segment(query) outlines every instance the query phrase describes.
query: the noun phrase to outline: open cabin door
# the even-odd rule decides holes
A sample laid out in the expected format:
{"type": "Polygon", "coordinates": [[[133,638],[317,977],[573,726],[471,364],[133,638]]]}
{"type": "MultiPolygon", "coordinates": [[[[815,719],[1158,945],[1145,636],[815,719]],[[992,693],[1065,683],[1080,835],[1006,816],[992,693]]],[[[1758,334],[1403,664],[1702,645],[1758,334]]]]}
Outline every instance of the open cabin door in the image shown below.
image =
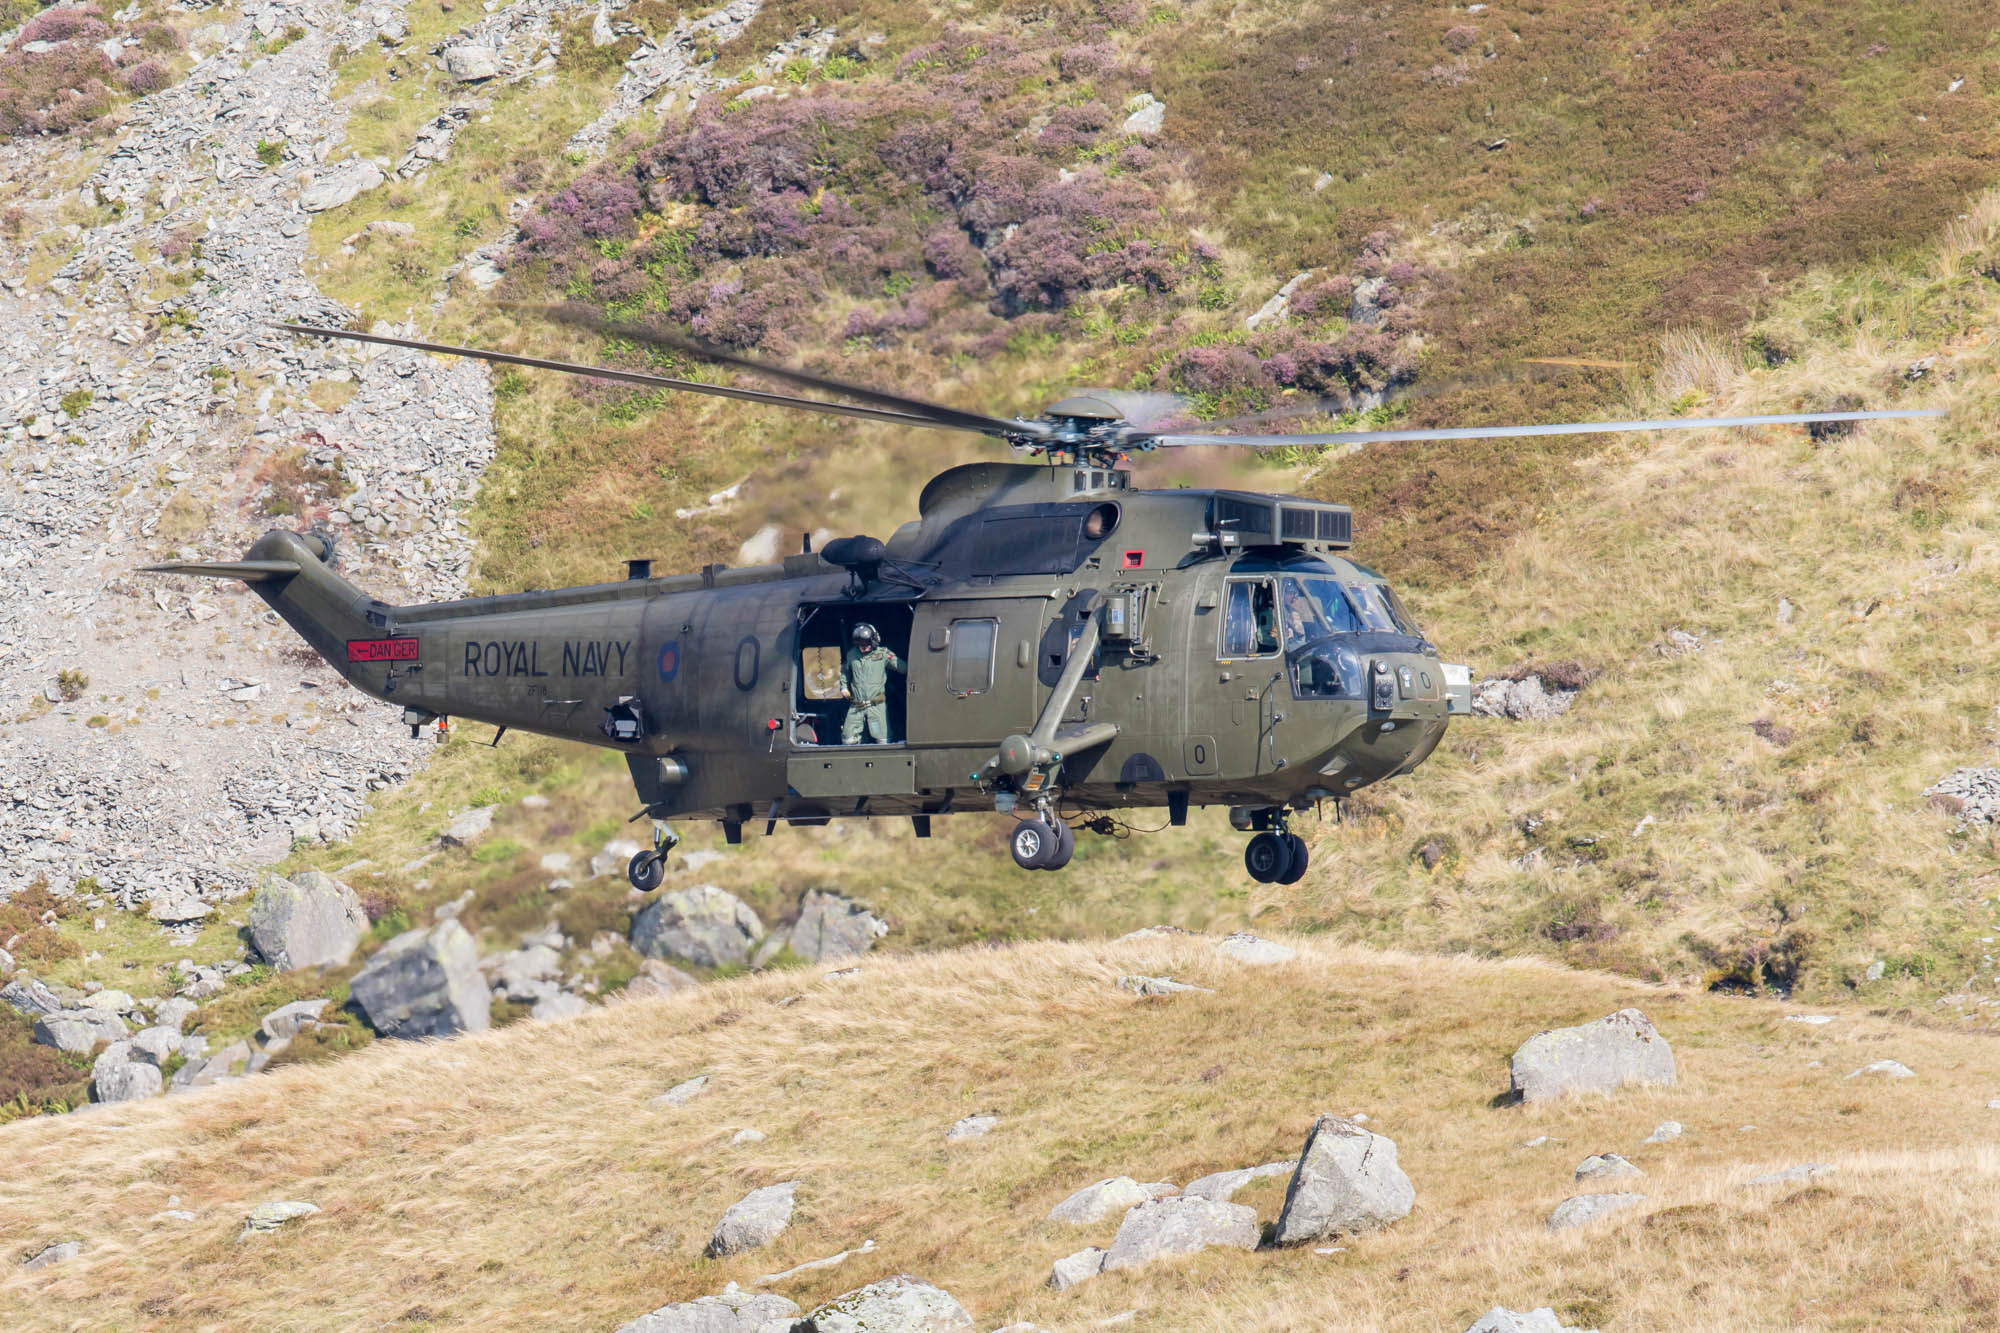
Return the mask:
{"type": "Polygon", "coordinates": [[[1036,657],[1050,603],[1045,597],[927,601],[916,606],[910,658],[909,739],[913,745],[943,747],[966,746],[991,751],[1006,735],[1031,728],[1041,707],[1036,657]]]}

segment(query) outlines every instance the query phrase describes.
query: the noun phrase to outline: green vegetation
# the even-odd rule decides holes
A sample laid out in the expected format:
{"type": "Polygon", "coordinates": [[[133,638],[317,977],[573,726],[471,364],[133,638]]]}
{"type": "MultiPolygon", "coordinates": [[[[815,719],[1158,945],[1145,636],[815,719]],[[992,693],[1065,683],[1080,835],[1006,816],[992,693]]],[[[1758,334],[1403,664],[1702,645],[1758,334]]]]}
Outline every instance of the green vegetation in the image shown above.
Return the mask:
{"type": "Polygon", "coordinates": [[[260,139],[256,146],[256,154],[259,162],[268,167],[277,167],[283,159],[287,145],[285,140],[272,141],[260,139]]]}

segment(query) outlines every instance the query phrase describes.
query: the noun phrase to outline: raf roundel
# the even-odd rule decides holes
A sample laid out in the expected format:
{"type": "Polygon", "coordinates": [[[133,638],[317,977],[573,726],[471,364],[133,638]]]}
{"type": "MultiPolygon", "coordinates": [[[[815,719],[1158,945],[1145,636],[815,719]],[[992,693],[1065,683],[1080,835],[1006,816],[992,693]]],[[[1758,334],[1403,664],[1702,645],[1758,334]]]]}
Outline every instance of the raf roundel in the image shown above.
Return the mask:
{"type": "Polygon", "coordinates": [[[658,662],[659,679],[664,683],[672,683],[678,674],[679,656],[678,642],[666,643],[661,649],[658,662]]]}

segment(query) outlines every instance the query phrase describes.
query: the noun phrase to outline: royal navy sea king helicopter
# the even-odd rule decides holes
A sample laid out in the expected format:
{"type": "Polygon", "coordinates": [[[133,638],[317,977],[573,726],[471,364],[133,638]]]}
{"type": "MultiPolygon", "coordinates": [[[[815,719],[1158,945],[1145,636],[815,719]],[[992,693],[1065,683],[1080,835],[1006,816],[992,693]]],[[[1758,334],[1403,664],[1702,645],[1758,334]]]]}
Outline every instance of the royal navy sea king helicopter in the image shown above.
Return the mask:
{"type": "Polygon", "coordinates": [[[235,562],[170,562],[147,571],[242,580],[357,689],[400,707],[411,730],[454,717],[583,742],[623,752],[655,839],[627,867],[639,890],[658,887],[677,821],[716,820],[732,845],[753,820],[811,826],[846,817],[908,817],[921,838],[939,814],[993,810],[1016,816],[1009,849],[1021,868],[1056,870],[1071,859],[1075,823],[1108,831],[1108,812],[1160,806],[1177,826],[1193,806],[1228,805],[1254,880],[1293,883],[1306,871],[1306,843],[1288,828],[1292,815],[1417,768],[1472,701],[1468,668],[1446,663],[1381,574],[1350,558],[1354,516],[1346,506],[1290,495],[1228,489],[1136,490],[1121,463],[1140,451],[1193,446],[1349,446],[1391,442],[1855,421],[1942,414],[1892,410],[1260,436],[1153,430],[1134,423],[1117,391],[1085,391],[1027,419],[987,416],[738,356],[667,334],[559,311],[556,316],[832,397],[806,397],[333,328],[275,325],[297,335],[351,340],[904,425],[988,435],[1037,462],[975,462],[939,473],[921,492],[917,516],[886,539],[849,535],[767,565],[659,576],[635,558],[620,582],[402,606],[377,601],[336,574],[329,536],[274,529],[235,562]]]}

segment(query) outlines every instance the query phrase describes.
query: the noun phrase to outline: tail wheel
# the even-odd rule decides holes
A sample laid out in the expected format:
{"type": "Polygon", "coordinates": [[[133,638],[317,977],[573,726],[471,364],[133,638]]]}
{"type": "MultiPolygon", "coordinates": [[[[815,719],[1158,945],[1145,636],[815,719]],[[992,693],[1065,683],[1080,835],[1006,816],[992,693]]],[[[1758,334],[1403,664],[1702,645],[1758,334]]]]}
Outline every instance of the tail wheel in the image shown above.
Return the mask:
{"type": "Polygon", "coordinates": [[[1286,869],[1276,878],[1275,882],[1288,885],[1298,882],[1305,874],[1310,858],[1309,848],[1302,838],[1293,833],[1287,832],[1282,835],[1286,844],[1290,859],[1286,869]]]}
{"type": "Polygon", "coordinates": [[[1058,822],[1052,827],[1056,842],[1040,868],[1051,871],[1062,869],[1070,862],[1075,848],[1075,833],[1066,823],[1058,822]]]}
{"type": "Polygon", "coordinates": [[[1291,848],[1282,835],[1267,831],[1253,836],[1245,848],[1245,865],[1253,879],[1261,883],[1277,882],[1289,870],[1292,860],[1291,848]]]}
{"type": "Polygon", "coordinates": [[[642,850],[631,858],[628,864],[628,878],[633,887],[643,892],[649,892],[659,887],[663,881],[665,872],[664,859],[656,850],[642,850]]]}
{"type": "Polygon", "coordinates": [[[1058,836],[1050,826],[1038,818],[1022,820],[1016,824],[1010,839],[1010,851],[1017,865],[1024,869],[1042,869],[1059,845],[1058,836]]]}

